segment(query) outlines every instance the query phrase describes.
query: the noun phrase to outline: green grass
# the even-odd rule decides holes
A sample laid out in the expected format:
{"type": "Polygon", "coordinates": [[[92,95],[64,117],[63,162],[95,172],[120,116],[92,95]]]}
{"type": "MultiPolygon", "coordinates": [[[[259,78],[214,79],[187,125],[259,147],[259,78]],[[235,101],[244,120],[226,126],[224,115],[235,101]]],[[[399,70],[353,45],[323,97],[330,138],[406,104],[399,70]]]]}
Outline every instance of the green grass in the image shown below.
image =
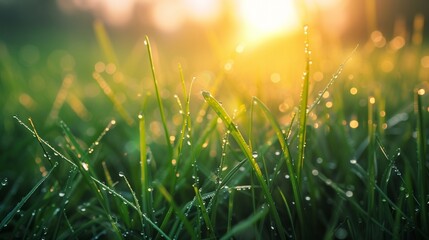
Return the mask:
{"type": "MultiPolygon", "coordinates": [[[[213,84],[203,92],[193,91],[199,79],[187,80],[187,71],[179,65],[177,79],[164,83],[155,69],[160,69],[148,37],[144,37],[146,60],[141,63],[148,72],[144,77],[127,79],[125,83],[102,71],[87,74],[101,93],[94,97],[80,96],[82,106],[95,105],[91,119],[83,118],[74,97],[86,86],[75,81],[65,88],[58,86],[60,91],[52,93],[48,91],[37,92],[20,85],[11,77],[22,69],[13,64],[14,55],[0,58],[2,74],[3,111],[1,147],[1,168],[0,238],[45,239],[249,239],[421,239],[428,238],[428,135],[427,111],[427,80],[404,81],[415,72],[400,66],[411,57],[421,59],[411,45],[395,52],[396,74],[383,72],[375,67],[370,71],[362,71],[363,67],[378,66],[378,60],[392,56],[392,49],[355,50],[342,52],[343,64],[334,64],[332,77],[318,82],[312,77],[317,68],[317,57],[310,57],[310,33],[303,44],[305,51],[304,72],[297,104],[282,113],[275,107],[282,103],[265,100],[264,95],[249,96],[232,82],[224,81],[234,75],[221,69],[213,84]],[[39,108],[35,108],[23,93],[33,97],[39,108]],[[51,102],[43,97],[50,94],[62,104],[51,102]],[[349,124],[351,120],[358,120],[359,128],[352,128],[349,124]],[[375,76],[384,81],[382,86],[371,80],[375,76]],[[231,112],[237,100],[241,106],[231,112]],[[21,98],[20,105],[10,100],[21,98]],[[359,89],[358,93],[350,93],[351,88],[359,89]]],[[[120,60],[103,26],[98,21],[94,26],[98,42],[106,59],[121,69],[120,60]]],[[[274,88],[269,91],[284,91],[274,88]]],[[[311,46],[314,53],[319,50],[311,46]]]]}

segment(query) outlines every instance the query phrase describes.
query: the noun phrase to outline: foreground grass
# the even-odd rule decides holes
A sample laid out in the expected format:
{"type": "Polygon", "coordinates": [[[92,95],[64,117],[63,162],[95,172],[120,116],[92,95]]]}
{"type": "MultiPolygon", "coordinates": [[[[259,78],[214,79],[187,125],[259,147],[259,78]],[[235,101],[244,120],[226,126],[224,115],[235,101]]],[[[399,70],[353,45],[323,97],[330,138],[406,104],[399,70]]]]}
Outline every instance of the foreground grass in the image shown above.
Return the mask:
{"type": "MultiPolygon", "coordinates": [[[[40,122],[15,115],[15,130],[19,136],[1,158],[10,173],[3,179],[1,189],[2,194],[0,232],[1,238],[44,239],[103,238],[122,239],[160,238],[173,239],[228,239],[232,238],[281,239],[363,239],[405,239],[428,238],[428,198],[427,108],[424,87],[419,81],[411,83],[416,90],[406,93],[404,108],[397,110],[397,106],[389,105],[391,98],[399,98],[399,92],[388,93],[381,88],[366,95],[350,94],[348,82],[338,80],[346,62],[342,64],[314,97],[310,89],[311,63],[308,40],[305,44],[306,58],[300,101],[286,125],[259,97],[250,98],[247,107],[229,113],[216,83],[210,91],[203,91],[200,98],[192,99],[192,82],[187,82],[180,69],[182,93],[175,96],[175,102],[165,102],[158,82],[149,39],[144,38],[155,96],[136,100],[138,108],[129,110],[119,99],[119,95],[102,73],[95,72],[93,77],[116,112],[116,118],[92,127],[97,133],[88,138],[75,123],[57,120],[59,126],[47,124],[42,128],[40,122]],[[8,163],[22,156],[32,157],[31,165],[16,166],[8,163]],[[26,169],[35,163],[39,169],[37,174],[26,169]],[[358,120],[359,128],[352,127],[352,120],[358,120]]],[[[115,61],[114,52],[101,25],[97,24],[95,28],[104,51],[115,61]]],[[[362,89],[354,82],[352,88],[362,89]]],[[[403,84],[399,79],[391,84],[403,84]]]]}

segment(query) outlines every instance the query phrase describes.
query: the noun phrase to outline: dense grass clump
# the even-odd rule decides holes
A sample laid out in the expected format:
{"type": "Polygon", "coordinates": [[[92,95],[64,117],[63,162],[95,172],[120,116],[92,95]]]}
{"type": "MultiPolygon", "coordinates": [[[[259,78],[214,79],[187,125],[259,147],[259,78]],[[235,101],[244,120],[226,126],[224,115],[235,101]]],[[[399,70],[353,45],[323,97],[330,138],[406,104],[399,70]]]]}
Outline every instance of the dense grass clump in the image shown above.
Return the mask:
{"type": "MultiPolygon", "coordinates": [[[[222,93],[223,88],[229,88],[222,70],[210,88],[195,94],[194,80],[188,81],[179,65],[179,88],[163,89],[159,78],[149,38],[144,39],[149,76],[141,82],[131,77],[125,82],[126,74],[103,64],[96,65],[92,76],[96,89],[90,88],[84,96],[75,80],[79,74],[67,68],[54,101],[48,115],[40,115],[40,106],[48,102],[38,95],[38,103],[19,82],[14,83],[17,66],[13,64],[12,56],[1,56],[2,93],[6,94],[1,103],[4,110],[2,125],[0,238],[43,239],[190,239],[321,239],[418,239],[429,238],[428,221],[428,159],[427,82],[424,67],[419,68],[421,75],[416,75],[415,69],[402,69],[402,62],[421,58],[412,45],[397,49],[377,47],[370,41],[361,49],[355,50],[333,73],[331,78],[315,81],[312,75],[318,64],[312,63],[309,38],[306,30],[304,71],[297,105],[279,110],[268,107],[276,104],[255,96],[233,111],[229,111],[231,102],[222,93]],[[378,59],[388,60],[395,68],[387,72],[377,68],[378,59]],[[5,114],[24,107],[29,113],[18,110],[16,116],[5,114]],[[162,94],[178,89],[174,96],[169,98],[162,94]],[[100,91],[98,95],[91,96],[91,91],[100,91]],[[350,75],[342,73],[347,66],[350,75]]],[[[100,45],[111,64],[118,61],[103,26],[97,23],[95,28],[100,45]]],[[[246,94],[236,89],[236,99],[245,98],[246,94]]]]}

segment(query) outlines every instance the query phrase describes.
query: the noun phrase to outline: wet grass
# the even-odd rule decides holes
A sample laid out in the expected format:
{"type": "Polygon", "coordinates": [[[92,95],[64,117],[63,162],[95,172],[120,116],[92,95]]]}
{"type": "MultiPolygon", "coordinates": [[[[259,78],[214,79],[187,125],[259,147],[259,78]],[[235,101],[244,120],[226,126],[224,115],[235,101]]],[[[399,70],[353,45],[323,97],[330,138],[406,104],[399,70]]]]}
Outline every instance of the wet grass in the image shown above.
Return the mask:
{"type": "MultiPolygon", "coordinates": [[[[144,38],[150,80],[142,83],[126,83],[138,88],[145,85],[149,92],[145,96],[143,88],[138,90],[138,97],[129,96],[125,102],[121,93],[124,87],[103,71],[94,71],[93,78],[102,93],[95,99],[81,99],[88,105],[105,96],[101,109],[92,113],[95,120],[75,122],[68,112],[73,111],[80,117],[78,108],[61,109],[67,101],[60,96],[61,104],[54,104],[53,115],[47,120],[35,110],[27,123],[24,116],[4,116],[14,121],[4,121],[2,127],[4,133],[2,151],[0,233],[1,238],[42,239],[122,239],[232,239],[321,239],[405,239],[428,238],[428,162],[427,83],[424,79],[404,83],[403,78],[385,74],[392,87],[367,88],[374,83],[355,81],[350,77],[368,79],[373,77],[348,61],[349,52],[344,52],[344,62],[336,67],[331,78],[321,82],[314,82],[309,40],[306,34],[304,71],[298,104],[285,113],[269,107],[272,103],[258,97],[252,97],[238,109],[229,113],[230,103],[221,88],[229,85],[220,82],[226,74],[222,70],[210,90],[195,94],[191,91],[195,80],[186,81],[185,73],[179,65],[179,91],[172,98],[163,97],[164,88],[158,78],[149,38],[144,38]],[[348,76],[341,73],[350,64],[348,76]]],[[[103,26],[96,22],[95,29],[100,46],[109,61],[118,62],[117,56],[103,26]]],[[[354,49],[352,58],[370,60],[365,66],[375,65],[378,58],[393,55],[386,46],[385,54],[378,48],[366,54],[354,49]]],[[[405,46],[394,58],[401,76],[410,76],[414,73],[400,69],[401,56],[414,51],[414,46],[405,46]]],[[[30,102],[16,85],[7,97],[21,97],[21,106],[31,110],[30,102]]],[[[2,59],[2,69],[12,72],[17,70],[2,59]]],[[[5,87],[13,79],[3,76],[5,87]]],[[[244,95],[237,88],[236,97],[240,100],[244,95]]],[[[2,105],[11,109],[10,103],[3,100],[2,105]]],[[[64,91],[72,94],[74,89],[69,86],[64,91]]],[[[376,76],[384,76],[380,70],[376,76]]]]}

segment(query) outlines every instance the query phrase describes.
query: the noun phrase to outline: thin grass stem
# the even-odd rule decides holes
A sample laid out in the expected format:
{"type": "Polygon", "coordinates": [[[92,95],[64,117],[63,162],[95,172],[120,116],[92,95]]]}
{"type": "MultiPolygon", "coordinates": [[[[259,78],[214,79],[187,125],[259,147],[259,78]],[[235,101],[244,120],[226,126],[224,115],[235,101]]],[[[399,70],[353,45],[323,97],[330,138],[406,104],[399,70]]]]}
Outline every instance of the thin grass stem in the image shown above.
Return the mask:
{"type": "Polygon", "coordinates": [[[148,36],[146,36],[145,39],[145,43],[147,48],[151,71],[156,93],[158,106],[160,111],[161,119],[164,131],[166,142],[168,147],[169,159],[171,159],[173,152],[173,148],[172,144],[170,140],[170,136],[167,125],[163,103],[162,103],[156,75],[155,70],[155,64],[154,66],[152,51],[150,43],[148,36]]]}

